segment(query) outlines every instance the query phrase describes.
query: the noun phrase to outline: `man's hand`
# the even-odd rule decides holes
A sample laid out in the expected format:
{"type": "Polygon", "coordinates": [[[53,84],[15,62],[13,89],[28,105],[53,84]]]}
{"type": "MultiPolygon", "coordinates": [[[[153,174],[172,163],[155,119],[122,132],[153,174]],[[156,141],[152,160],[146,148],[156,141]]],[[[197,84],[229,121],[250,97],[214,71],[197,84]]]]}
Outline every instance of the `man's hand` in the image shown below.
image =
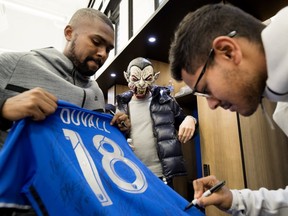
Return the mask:
{"type": "Polygon", "coordinates": [[[186,116],[186,117],[183,121],[179,127],[178,136],[178,138],[181,143],[185,143],[192,138],[193,135],[195,131],[196,119],[191,116],[186,116]]]}
{"type": "Polygon", "coordinates": [[[131,127],[131,123],[129,119],[128,115],[122,112],[117,112],[113,117],[113,118],[110,123],[112,125],[117,124],[118,128],[122,131],[125,132],[129,131],[131,127]]]}
{"type": "Polygon", "coordinates": [[[32,89],[7,99],[3,105],[1,114],[3,118],[8,119],[6,120],[14,121],[22,119],[26,117],[30,117],[34,120],[42,120],[46,118],[50,114],[54,113],[57,107],[57,99],[55,96],[41,88],[37,87],[37,88],[32,89]]]}
{"type": "Polygon", "coordinates": [[[232,192],[227,188],[229,187],[224,186],[216,192],[207,197],[201,197],[203,193],[207,190],[211,188],[218,183],[219,183],[219,180],[214,176],[206,176],[208,177],[201,178],[193,181],[194,193],[194,198],[198,199],[197,204],[202,207],[206,207],[210,205],[213,205],[222,210],[227,210],[231,208],[233,196],[232,198],[232,192]]]}

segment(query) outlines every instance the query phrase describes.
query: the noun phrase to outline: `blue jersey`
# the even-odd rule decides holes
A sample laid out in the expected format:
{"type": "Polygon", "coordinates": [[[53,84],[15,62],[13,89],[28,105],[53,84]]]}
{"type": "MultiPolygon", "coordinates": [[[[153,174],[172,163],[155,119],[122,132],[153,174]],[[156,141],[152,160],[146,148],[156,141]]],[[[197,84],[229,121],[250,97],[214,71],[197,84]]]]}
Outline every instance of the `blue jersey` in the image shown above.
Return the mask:
{"type": "Polygon", "coordinates": [[[110,215],[198,215],[204,215],[198,209],[193,207],[186,211],[184,209],[188,202],[160,180],[138,160],[128,145],[124,136],[116,127],[110,125],[111,115],[94,112],[80,108],[60,100],[59,106],[55,113],[49,116],[43,121],[33,121],[28,118],[20,121],[13,126],[0,153],[0,207],[6,207],[27,208],[32,205],[38,215],[65,215],[69,216],[110,215]]]}

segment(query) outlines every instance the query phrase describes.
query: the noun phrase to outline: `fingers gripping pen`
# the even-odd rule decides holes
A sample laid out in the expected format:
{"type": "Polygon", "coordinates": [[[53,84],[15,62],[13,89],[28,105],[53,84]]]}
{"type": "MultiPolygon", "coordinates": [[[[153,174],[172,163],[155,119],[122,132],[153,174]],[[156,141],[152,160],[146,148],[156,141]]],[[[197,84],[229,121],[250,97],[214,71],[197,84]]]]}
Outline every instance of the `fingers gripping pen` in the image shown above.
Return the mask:
{"type": "MultiPolygon", "coordinates": [[[[121,123],[120,123],[122,126],[127,128],[127,126],[125,122],[126,121],[121,121],[121,123]]],[[[114,116],[115,114],[115,112],[111,110],[108,111],[114,116]]]]}
{"type": "MultiPolygon", "coordinates": [[[[225,184],[225,181],[221,181],[215,185],[211,188],[203,193],[201,197],[207,197],[211,195],[213,193],[217,191],[222,188],[225,184]]],[[[185,210],[189,209],[191,206],[192,208],[192,206],[197,204],[197,199],[195,199],[185,207],[185,210]]]]}

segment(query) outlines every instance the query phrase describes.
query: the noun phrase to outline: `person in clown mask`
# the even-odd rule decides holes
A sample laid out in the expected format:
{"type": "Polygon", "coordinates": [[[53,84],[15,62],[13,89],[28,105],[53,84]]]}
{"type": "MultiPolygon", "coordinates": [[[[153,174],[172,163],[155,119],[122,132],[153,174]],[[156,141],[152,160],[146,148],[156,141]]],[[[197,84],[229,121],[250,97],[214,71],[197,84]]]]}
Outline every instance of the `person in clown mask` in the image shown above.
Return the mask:
{"type": "Polygon", "coordinates": [[[129,91],[123,93],[116,96],[117,104],[117,109],[128,114],[131,122],[131,129],[130,134],[133,150],[137,156],[151,171],[168,185],[173,188],[173,176],[187,175],[181,147],[181,143],[185,143],[192,138],[196,127],[197,121],[193,116],[185,115],[182,109],[171,95],[168,88],[154,85],[154,83],[159,76],[160,72],[155,72],[152,63],[143,57],[139,57],[134,59],[130,62],[126,71],[124,71],[124,75],[128,83],[129,91]]]}

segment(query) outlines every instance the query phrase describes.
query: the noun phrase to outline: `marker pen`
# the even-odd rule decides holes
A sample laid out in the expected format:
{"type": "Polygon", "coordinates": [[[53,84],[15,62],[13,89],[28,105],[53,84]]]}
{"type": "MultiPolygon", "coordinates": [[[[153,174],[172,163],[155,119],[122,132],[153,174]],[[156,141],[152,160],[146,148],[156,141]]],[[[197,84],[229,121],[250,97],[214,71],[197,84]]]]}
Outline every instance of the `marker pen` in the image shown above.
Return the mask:
{"type": "MultiPolygon", "coordinates": [[[[203,197],[207,197],[211,195],[213,193],[217,191],[222,188],[225,184],[227,182],[223,181],[221,181],[214,186],[208,190],[203,193],[201,197],[201,198],[203,197]]],[[[185,207],[185,210],[189,209],[192,206],[197,204],[197,199],[195,199],[185,207]]]]}

